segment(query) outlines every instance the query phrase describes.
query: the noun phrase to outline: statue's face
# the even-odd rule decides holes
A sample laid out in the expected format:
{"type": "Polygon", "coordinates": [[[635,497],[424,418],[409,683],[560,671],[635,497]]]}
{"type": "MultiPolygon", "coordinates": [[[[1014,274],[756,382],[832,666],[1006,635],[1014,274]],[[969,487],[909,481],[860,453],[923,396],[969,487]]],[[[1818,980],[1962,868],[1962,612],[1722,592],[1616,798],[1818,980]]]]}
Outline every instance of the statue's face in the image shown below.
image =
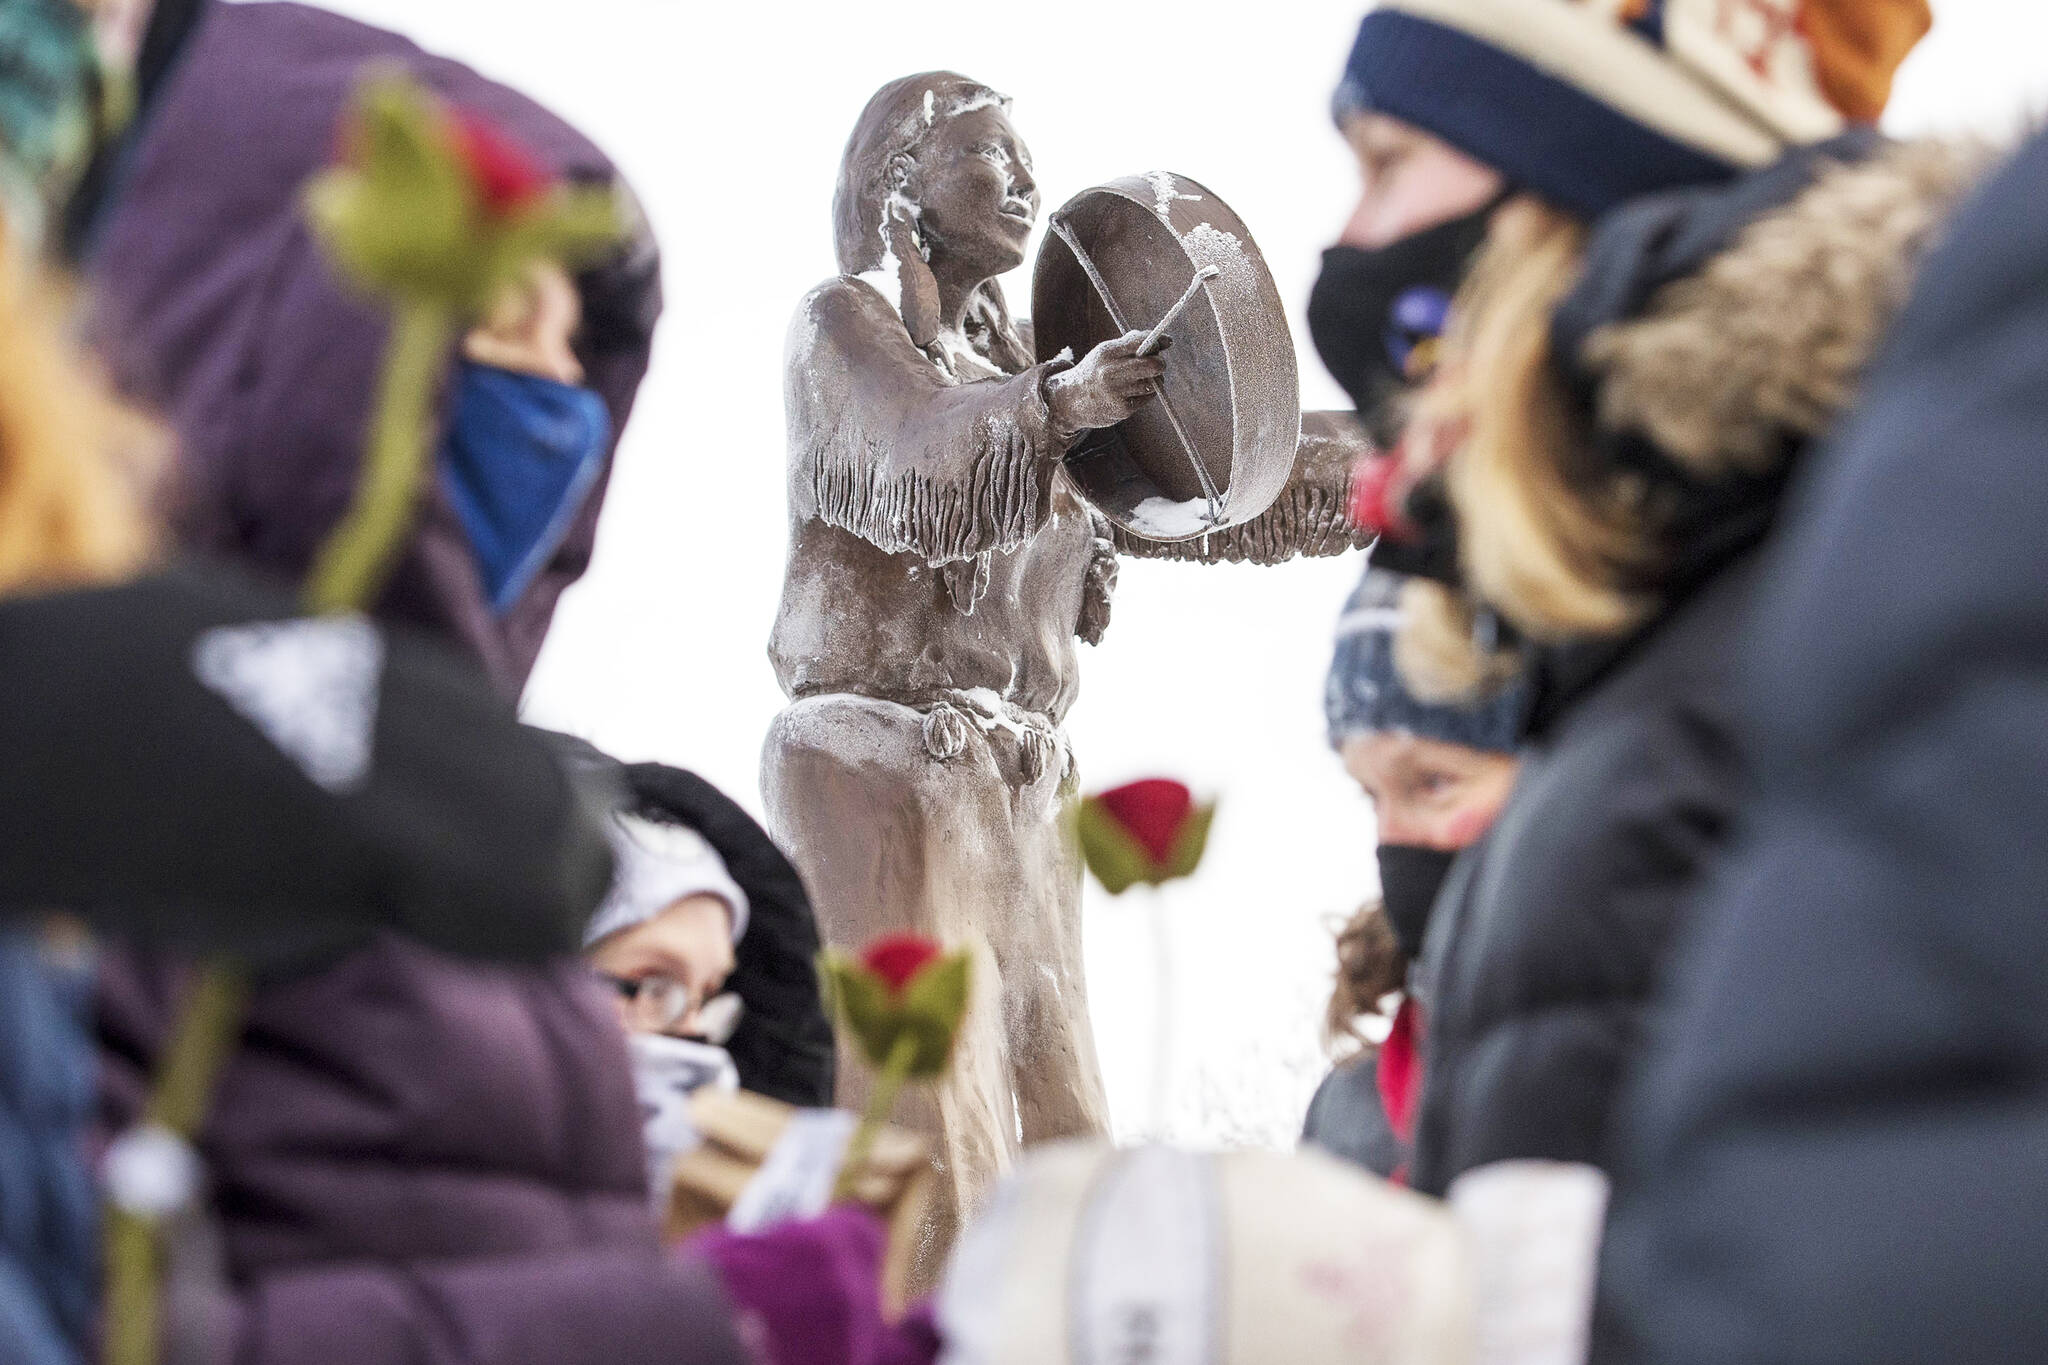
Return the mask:
{"type": "Polygon", "coordinates": [[[988,278],[1009,271],[1024,262],[1026,242],[1037,218],[1038,196],[1029,153],[1001,108],[991,105],[948,118],[936,127],[918,159],[920,223],[934,260],[941,255],[988,278]]]}

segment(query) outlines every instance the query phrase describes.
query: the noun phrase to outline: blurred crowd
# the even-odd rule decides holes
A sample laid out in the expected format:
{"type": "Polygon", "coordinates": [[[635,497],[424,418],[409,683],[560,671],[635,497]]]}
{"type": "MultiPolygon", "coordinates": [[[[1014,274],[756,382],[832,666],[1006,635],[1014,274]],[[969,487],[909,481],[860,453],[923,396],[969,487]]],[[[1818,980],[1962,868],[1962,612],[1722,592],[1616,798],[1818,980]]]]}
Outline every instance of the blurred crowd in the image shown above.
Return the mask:
{"type": "MultiPolygon", "coordinates": [[[[540,103],[398,36],[307,5],[196,0],[0,0],[0,819],[0,1361],[8,1365],[485,1365],[1136,1365],[1753,1365],[2045,1359],[2048,1101],[2048,782],[2048,220],[2048,146],[1895,140],[1878,130],[1895,70],[1931,25],[1926,0],[1378,0],[1332,69],[1334,130],[1356,153],[1360,192],[1305,309],[1316,347],[1376,450],[1352,475],[1350,519],[1375,541],[1336,631],[1325,702],[1331,746],[1376,813],[1379,891],[1337,935],[1327,1075],[1292,1153],[1040,1145],[965,1220],[936,1285],[903,1276],[931,1147],[918,1132],[849,1135],[810,890],[768,832],[702,777],[520,725],[514,708],[562,592],[584,572],[663,300],[656,240],[605,152],[540,103]],[[608,190],[621,226],[596,260],[522,265],[428,354],[430,466],[384,576],[361,610],[312,611],[303,585],[352,522],[390,397],[393,315],[344,277],[308,215],[307,182],[340,159],[388,167],[424,223],[442,202],[430,166],[340,137],[366,72],[402,75],[448,111],[486,206],[526,203],[550,184],[608,190]]],[[[1066,445],[1141,408],[1170,360],[1128,347],[1028,394],[1066,445]]],[[[1019,374],[1030,361],[998,295],[974,295],[966,337],[912,403],[1019,374]]],[[[915,242],[924,193],[960,222],[976,189],[891,165],[884,246],[915,242]]],[[[918,368],[908,294],[875,322],[918,368]]],[[[896,988],[926,961],[902,943],[870,962],[896,988]]],[[[1008,129],[1000,96],[961,105],[1008,129]]]]}

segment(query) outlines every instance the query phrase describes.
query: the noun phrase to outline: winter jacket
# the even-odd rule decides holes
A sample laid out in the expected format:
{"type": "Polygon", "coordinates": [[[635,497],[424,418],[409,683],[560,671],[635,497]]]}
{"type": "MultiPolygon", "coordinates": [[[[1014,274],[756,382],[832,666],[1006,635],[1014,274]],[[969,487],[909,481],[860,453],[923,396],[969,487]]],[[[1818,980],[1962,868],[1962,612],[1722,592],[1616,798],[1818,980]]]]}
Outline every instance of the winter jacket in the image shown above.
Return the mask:
{"type": "MultiPolygon", "coordinates": [[[[542,967],[468,964],[391,936],[324,970],[262,984],[250,1005],[242,1038],[223,1069],[199,1142],[225,1255],[219,1292],[200,1317],[213,1348],[201,1357],[243,1365],[386,1361],[447,1365],[518,1360],[553,1365],[737,1365],[745,1360],[710,1268],[662,1248],[648,1207],[642,1135],[623,1040],[603,988],[573,959],[542,967]]],[[[134,954],[113,954],[103,966],[100,1031],[107,1130],[117,1133],[135,1118],[191,975],[134,954]]],[[[189,1305],[173,1335],[193,1332],[189,1305]]]]}
{"type": "Polygon", "coordinates": [[[1485,839],[1458,862],[1433,916],[1418,988],[1431,1014],[1413,1179],[1417,1189],[1441,1194],[1460,1173],[1495,1161],[1527,1157],[1604,1166],[1617,1087],[1641,1048],[1662,968],[1691,918],[1696,890],[1722,857],[1752,776],[1732,738],[1731,681],[1761,581],[1756,559],[1782,501],[1783,477],[1852,391],[1925,244],[1971,175],[1966,160],[1938,147],[1882,147],[1865,133],[1726,185],[1661,196],[1610,215],[1590,238],[1583,278],[1556,311],[1553,348],[1582,399],[1597,457],[1642,474],[1662,518],[1663,557],[1646,586],[1658,604],[1647,621],[1621,638],[1569,641],[1538,651],[1532,723],[1515,792],[1485,839]]]}
{"type": "MultiPolygon", "coordinates": [[[[173,516],[185,543],[247,560],[294,578],[302,574],[352,498],[388,326],[383,310],[336,279],[307,227],[301,201],[306,179],[333,159],[337,123],[365,70],[396,66],[442,95],[491,119],[564,179],[615,182],[615,168],[587,139],[529,99],[391,34],[302,4],[164,0],[145,48],[148,100],[125,141],[95,169],[81,237],[93,306],[88,332],[125,395],[167,416],[179,441],[173,516]]],[[[560,595],[587,567],[606,480],[601,475],[550,561],[503,617],[493,614],[457,512],[438,484],[425,497],[417,533],[375,613],[383,619],[424,625],[461,641],[507,695],[516,696],[530,672],[560,595]]],[[[660,301],[656,252],[643,224],[619,257],[580,278],[585,321],[576,346],[589,386],[606,401],[616,442],[645,371],[660,301]]]]}
{"type": "Polygon", "coordinates": [[[85,1358],[91,1333],[98,1267],[95,1234],[95,1194],[81,1160],[80,1141],[91,1111],[90,1048],[86,1025],[89,980],[82,969],[55,960],[30,926],[18,921],[0,928],[0,1359],[12,1365],[74,1365],[85,1358]]]}
{"type": "Polygon", "coordinates": [[[1538,666],[1539,707],[1513,795],[1483,842],[1460,859],[1432,918],[1427,992],[1433,1010],[1414,1171],[1415,1188],[1439,1195],[1463,1171],[1514,1157],[1600,1164],[1614,1089],[1637,1043],[1658,967],[1682,921],[1689,892],[1721,848],[1746,780],[1727,743],[1723,692],[1754,589],[1753,537],[1735,564],[1715,566],[1714,581],[1643,634],[1606,649],[1554,653],[1538,666]]]}
{"type": "Polygon", "coordinates": [[[467,662],[446,649],[348,617],[302,620],[291,596],[230,574],[181,566],[123,586],[13,596],[0,601],[0,753],[0,989],[0,1360],[33,1365],[84,1358],[96,1310],[95,1193],[82,1158],[92,1091],[88,979],[36,936],[47,911],[69,911],[99,928],[234,957],[268,971],[307,964],[392,927],[464,954],[532,961],[571,949],[611,870],[597,817],[540,738],[523,728],[467,662]]]}
{"type": "Polygon", "coordinates": [[[1672,999],[1619,1121],[1618,1180],[1604,1251],[1595,1360],[1666,1365],[1882,1365],[1942,1361],[2013,1365],[2048,1357],[2048,1161],[2048,915],[2048,554],[2041,519],[2048,502],[2048,249],[2048,138],[2037,138],[1957,218],[1928,264],[1854,416],[1814,462],[1776,547],[1732,709],[1739,738],[1756,756],[1758,800],[1673,972],[1672,999]]]}
{"type": "Polygon", "coordinates": [[[1376,1053],[1338,1063],[1318,1086],[1305,1117],[1301,1140],[1385,1178],[1393,1175],[1407,1164],[1407,1151],[1390,1124],[1379,1090],[1376,1053]]]}

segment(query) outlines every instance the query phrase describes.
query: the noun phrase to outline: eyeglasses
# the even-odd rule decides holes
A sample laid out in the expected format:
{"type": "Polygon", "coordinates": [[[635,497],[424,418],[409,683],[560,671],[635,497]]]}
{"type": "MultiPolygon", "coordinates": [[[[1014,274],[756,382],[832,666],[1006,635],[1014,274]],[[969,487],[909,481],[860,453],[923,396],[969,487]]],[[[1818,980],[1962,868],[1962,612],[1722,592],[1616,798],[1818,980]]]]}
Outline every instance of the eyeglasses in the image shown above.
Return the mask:
{"type": "Polygon", "coordinates": [[[715,1045],[724,1045],[734,1034],[745,1010],[742,1000],[733,992],[724,992],[698,1003],[694,988],[661,973],[638,978],[607,977],[636,1013],[643,1026],[655,1032],[672,1032],[695,1014],[694,1024],[683,1033],[715,1045]]]}

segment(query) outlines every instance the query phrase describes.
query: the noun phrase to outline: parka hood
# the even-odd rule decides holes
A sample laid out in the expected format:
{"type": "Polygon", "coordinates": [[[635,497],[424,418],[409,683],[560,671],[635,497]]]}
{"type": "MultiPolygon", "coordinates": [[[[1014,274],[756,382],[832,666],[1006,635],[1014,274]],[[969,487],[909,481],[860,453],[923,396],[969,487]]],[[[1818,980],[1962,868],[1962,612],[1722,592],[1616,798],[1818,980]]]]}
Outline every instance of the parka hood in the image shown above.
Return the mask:
{"type": "Polygon", "coordinates": [[[1892,143],[1866,128],[1802,151],[1733,184],[1641,200],[1601,221],[1588,244],[1586,270],[1553,317],[1554,349],[1601,437],[1640,438],[1679,475],[1707,481],[1732,473],[1768,477],[1792,447],[1823,432],[1855,396],[1864,372],[1912,286],[1920,261],[1961,198],[1991,164],[1992,150],[1983,144],[1932,140],[1892,143]]]}
{"type": "Polygon", "coordinates": [[[1663,555],[1639,585],[1663,604],[1654,618],[1627,635],[1557,642],[1537,652],[1530,734],[1541,735],[1655,633],[1696,591],[1768,536],[1798,454],[1854,402],[1868,366],[1911,289],[1919,264],[1959,202],[1994,159],[1984,144],[1937,141],[1892,142],[1865,128],[1804,150],[1732,183],[1640,200],[1600,221],[1587,244],[1581,279],[1552,315],[1553,356],[1589,428],[1595,461],[1640,478],[1647,513],[1659,519],[1663,555]]]}

